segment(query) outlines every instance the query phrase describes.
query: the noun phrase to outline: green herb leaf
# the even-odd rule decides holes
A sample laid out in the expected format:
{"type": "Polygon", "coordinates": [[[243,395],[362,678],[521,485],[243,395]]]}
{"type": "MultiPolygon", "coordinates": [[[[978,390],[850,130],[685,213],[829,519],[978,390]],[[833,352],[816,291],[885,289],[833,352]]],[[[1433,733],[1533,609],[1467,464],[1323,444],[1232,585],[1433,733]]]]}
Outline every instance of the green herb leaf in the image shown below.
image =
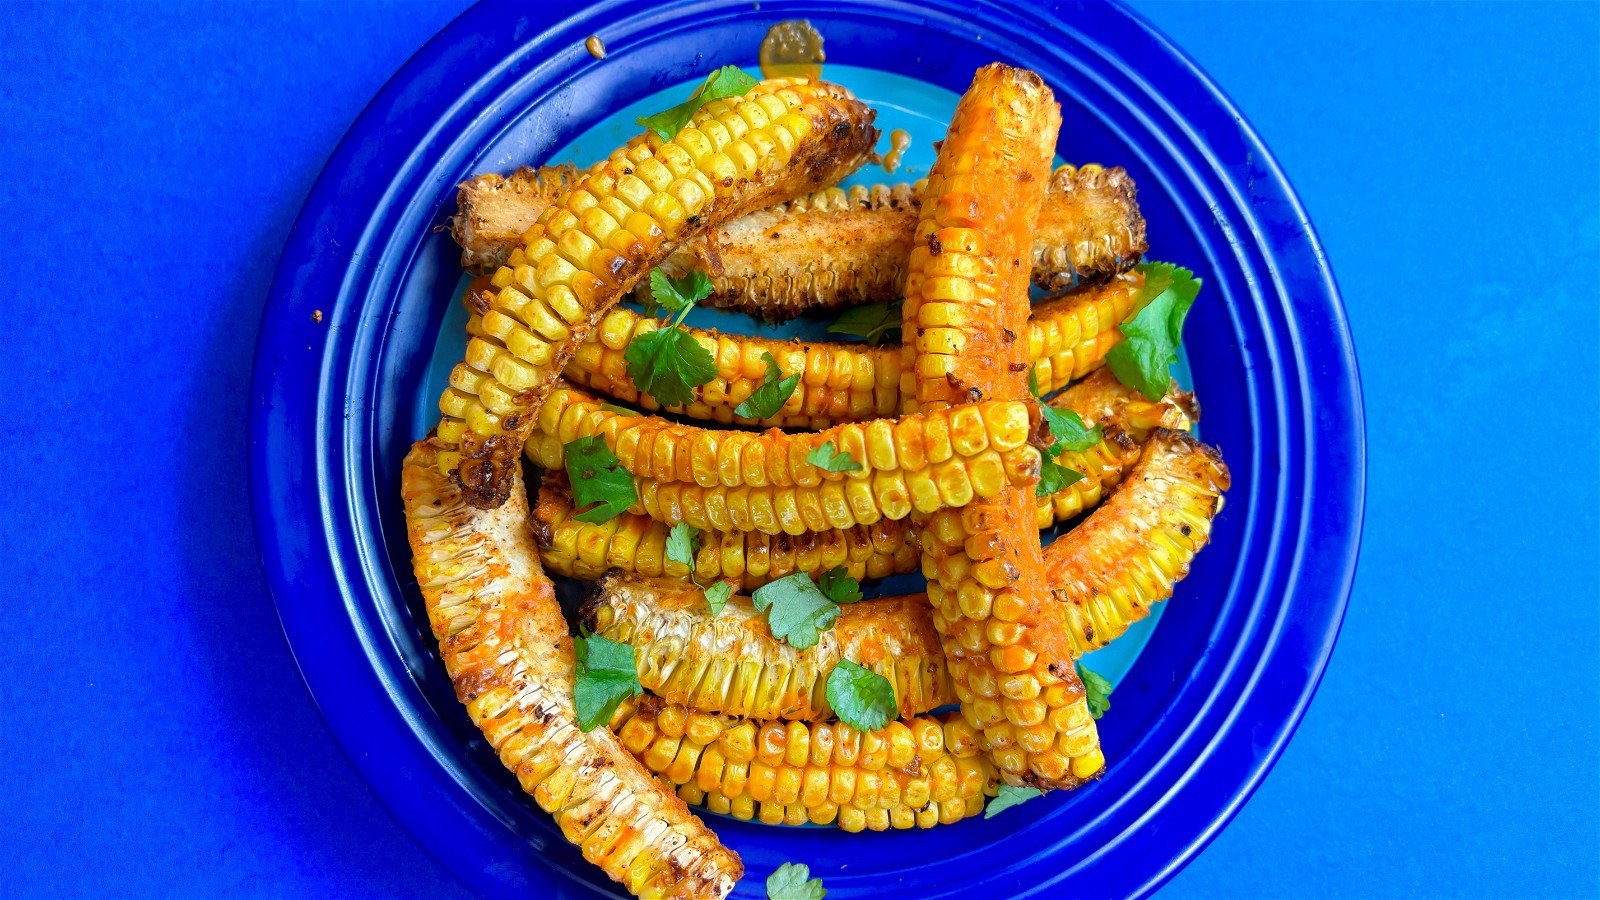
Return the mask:
{"type": "Polygon", "coordinates": [[[634,417],[642,416],[640,412],[614,404],[608,403],[602,403],[600,408],[607,411],[620,415],[634,417]]]}
{"type": "Polygon", "coordinates": [[[1154,401],[1160,400],[1168,391],[1170,384],[1170,365],[1176,362],[1186,316],[1202,285],[1202,280],[1194,277],[1190,270],[1165,263],[1146,263],[1136,267],[1146,276],[1142,295],[1151,298],[1130,321],[1119,326],[1126,339],[1110,350],[1106,357],[1107,363],[1118,380],[1154,401]]]}
{"type": "Polygon", "coordinates": [[[763,419],[776,415],[784,406],[794,392],[801,378],[799,372],[783,379],[781,370],[771,352],[762,352],[766,368],[762,383],[742,402],[735,408],[735,415],[751,419],[763,419]]]}
{"type": "Polygon", "coordinates": [[[826,683],[826,695],[828,703],[840,720],[863,732],[884,728],[898,711],[892,684],[885,677],[850,660],[842,659],[835,666],[826,683]]]}
{"type": "Polygon", "coordinates": [[[644,692],[638,681],[632,646],[607,639],[597,634],[574,639],[577,660],[574,699],[580,730],[587,732],[609,722],[622,700],[644,692]]]}
{"type": "Polygon", "coordinates": [[[1008,784],[1002,784],[996,797],[988,802],[985,811],[984,818],[988,819],[1008,809],[1030,800],[1043,796],[1043,792],[1037,788],[1025,787],[1015,787],[1008,784]]]}
{"type": "Polygon", "coordinates": [[[840,607],[819,589],[808,574],[800,572],[770,583],[756,590],[752,595],[752,601],[758,610],[766,613],[769,629],[775,637],[786,642],[797,649],[808,649],[817,643],[820,633],[832,627],[841,612],[840,607]]]}
{"type": "Polygon", "coordinates": [[[1098,719],[1110,708],[1109,696],[1113,691],[1113,686],[1107,679],[1080,663],[1076,665],[1078,674],[1085,687],[1088,706],[1093,718],[1098,719]]]}
{"type": "Polygon", "coordinates": [[[1085,478],[1084,474],[1065,467],[1056,462],[1054,456],[1048,453],[1041,459],[1041,472],[1039,481],[1036,486],[1036,496],[1043,497],[1057,493],[1074,483],[1085,478]]]}
{"type": "Polygon", "coordinates": [[[714,100],[743,95],[758,81],[735,66],[729,65],[714,71],[690,96],[685,102],[654,115],[636,118],[636,123],[653,131],[664,140],[671,140],[691,119],[694,113],[703,105],[714,100]]]}
{"type": "Polygon", "coordinates": [[[872,346],[876,346],[893,332],[898,332],[902,326],[901,300],[890,303],[882,302],[852,307],[846,311],[827,329],[829,333],[843,334],[862,338],[872,346]]]}
{"type": "Polygon", "coordinates": [[[819,589],[830,599],[839,604],[850,604],[861,600],[863,595],[857,580],[849,576],[845,567],[839,566],[824,572],[818,582],[819,589]]]}
{"type": "Polygon", "coordinates": [[[672,526],[666,542],[666,554],[668,559],[685,565],[693,573],[695,566],[696,545],[699,541],[697,530],[683,521],[672,526]]]}
{"type": "Polygon", "coordinates": [[[634,335],[625,352],[627,370],[636,387],[654,398],[665,408],[687,405],[694,398],[694,389],[713,380],[718,373],[711,353],[690,335],[674,326],[634,335]]]}
{"type": "Polygon", "coordinates": [[[1037,398],[1041,396],[1036,370],[1037,364],[1030,364],[1028,378],[1028,387],[1031,395],[1037,398]]]}
{"type": "Polygon", "coordinates": [[[681,278],[673,279],[667,276],[659,267],[650,272],[650,283],[651,295],[655,303],[673,312],[681,312],[709,296],[713,289],[713,285],[708,275],[699,269],[692,270],[681,278]]]}
{"type": "Polygon", "coordinates": [[[1041,402],[1040,407],[1042,416],[1049,427],[1052,446],[1056,455],[1063,451],[1081,452],[1092,447],[1102,439],[1102,430],[1098,425],[1089,428],[1077,413],[1071,410],[1056,408],[1041,402]]]}
{"type": "Polygon", "coordinates": [[[564,445],[564,462],[576,507],[582,511],[573,516],[576,520],[588,523],[605,522],[625,511],[637,501],[633,475],[623,468],[600,434],[571,441],[564,445]]]}
{"type": "Polygon", "coordinates": [[[804,864],[784,863],[767,878],[765,885],[768,900],[823,900],[827,893],[820,878],[811,878],[808,866],[804,864]]]}
{"type": "Polygon", "coordinates": [[[713,617],[719,617],[732,593],[732,585],[726,581],[719,580],[709,587],[704,589],[704,593],[713,617]]]}
{"type": "Polygon", "coordinates": [[[813,450],[806,457],[807,462],[829,472],[848,472],[861,471],[863,466],[847,453],[836,450],[832,441],[828,441],[813,450]]]}

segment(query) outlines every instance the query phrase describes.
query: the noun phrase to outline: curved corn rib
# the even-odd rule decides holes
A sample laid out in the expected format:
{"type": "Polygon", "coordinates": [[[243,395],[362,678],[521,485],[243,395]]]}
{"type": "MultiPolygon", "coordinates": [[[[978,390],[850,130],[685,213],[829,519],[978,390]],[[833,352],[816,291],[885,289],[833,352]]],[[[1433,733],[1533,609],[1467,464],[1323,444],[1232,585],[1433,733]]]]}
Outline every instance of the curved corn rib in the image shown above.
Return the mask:
{"type": "Polygon", "coordinates": [[[767,722],[701,713],[649,696],[622,704],[611,724],[620,742],[664,782],[681,790],[685,786],[722,797],[749,810],[768,802],[786,809],[798,804],[820,820],[836,815],[841,825],[848,828],[859,810],[864,827],[868,818],[906,819],[894,810],[904,807],[915,821],[920,812],[937,806],[940,821],[954,821],[980,809],[985,795],[997,787],[994,769],[977,749],[978,736],[958,716],[942,721],[928,716],[893,722],[879,731],[863,733],[843,723],[767,722]]]}
{"type": "MultiPolygon", "coordinates": [[[[959,105],[930,175],[928,195],[911,259],[904,310],[905,357],[902,391],[908,408],[928,409],[985,399],[1027,397],[1025,349],[1017,341],[1028,316],[1027,288],[1018,263],[1037,214],[1060,115],[1049,88],[1033,73],[996,64],[980,69],[959,105]]],[[[934,615],[965,720],[984,733],[984,745],[1008,783],[1045,789],[1074,788],[1105,765],[1062,617],[1052,608],[1035,519],[1037,505],[1031,486],[1006,485],[995,497],[931,515],[921,533],[924,571],[934,615]]]]}
{"type": "MultiPolygon", "coordinates": [[[[668,410],[694,418],[721,422],[819,429],[838,424],[895,416],[901,414],[902,349],[893,345],[874,347],[855,342],[794,342],[685,328],[711,355],[719,371],[712,381],[696,388],[690,404],[668,410]],[[777,414],[759,421],[736,416],[734,410],[764,382],[767,353],[771,353],[783,377],[802,375],[795,391],[777,414]]],[[[1034,305],[1025,341],[1041,393],[1049,393],[1102,367],[1106,354],[1123,339],[1118,326],[1136,314],[1150,298],[1143,296],[1143,275],[1135,271],[1099,287],[1072,292],[1034,305]]],[[[572,382],[650,410],[662,408],[653,397],[638,390],[628,372],[625,351],[635,335],[655,330],[659,322],[620,306],[609,311],[566,367],[565,376],[572,382]]],[[[474,320],[468,330],[476,333],[482,326],[474,320]]]]}
{"type": "Polygon", "coordinates": [[[879,807],[865,811],[849,805],[841,807],[828,799],[809,807],[803,802],[784,804],[775,801],[755,802],[746,794],[731,799],[718,790],[704,790],[694,782],[677,788],[678,796],[691,805],[703,806],[710,811],[748,821],[753,819],[769,825],[837,824],[841,830],[851,833],[919,828],[925,829],[940,824],[949,824],[978,815],[984,807],[984,796],[957,797],[941,802],[931,800],[919,809],[900,802],[888,808],[879,807]]]}
{"type": "MultiPolygon", "coordinates": [[[[809,310],[899,298],[924,184],[913,185],[831,188],[740,218],[686,243],[664,263],[676,276],[696,267],[712,274],[714,289],[710,303],[780,320],[809,310]]],[[[1134,182],[1123,169],[1092,165],[1059,167],[1052,176],[1035,235],[1032,256],[1034,282],[1050,290],[1103,282],[1137,263],[1146,249],[1145,222],[1138,210],[1134,182]]],[[[520,169],[508,176],[482,174],[460,185],[452,232],[462,249],[462,266],[485,275],[506,262],[525,234],[579,173],[568,166],[520,169]]]]}
{"type": "Polygon", "coordinates": [[[635,646],[641,685],[668,700],[695,709],[763,719],[825,720],[833,714],[826,698],[826,680],[841,659],[851,660],[884,676],[891,683],[901,716],[911,717],[957,701],[945,671],[943,652],[922,595],[881,599],[846,605],[831,629],[820,634],[816,645],[802,651],[773,638],[764,616],[744,597],[732,597],[718,616],[710,616],[702,590],[683,581],[647,577],[614,571],[599,581],[579,610],[584,625],[594,633],[635,646]]]}
{"type": "Polygon", "coordinates": [[[526,499],[519,488],[501,508],[483,512],[467,506],[459,490],[439,472],[434,449],[424,442],[415,445],[402,466],[402,488],[415,569],[442,659],[470,716],[527,793],[552,814],[566,839],[582,849],[583,857],[641,897],[724,897],[743,873],[742,863],[671,792],[663,789],[607,730],[579,731],[573,706],[574,649],[549,581],[543,576],[528,532],[526,499]]]}
{"type": "Polygon", "coordinates": [[[703,530],[798,534],[903,519],[914,510],[924,512],[995,495],[1003,485],[1037,477],[1039,451],[1029,444],[1030,403],[1020,400],[983,404],[863,424],[848,424],[813,433],[720,431],[675,424],[656,417],[628,415],[605,409],[597,399],[567,386],[552,392],[540,411],[527,445],[529,457],[548,470],[564,466],[564,445],[580,437],[601,435],[624,467],[635,475],[640,501],[634,509],[671,524],[686,519],[659,512],[665,493],[705,506],[705,517],[687,522],[703,530]],[[825,471],[807,458],[826,443],[851,457],[860,468],[846,473],[825,471]]]}
{"type": "Polygon", "coordinates": [[[549,386],[602,315],[682,241],[733,218],[837,180],[862,163],[877,139],[872,111],[841,87],[802,79],[776,79],[759,83],[743,96],[706,103],[670,142],[652,133],[641,136],[577,178],[526,234],[523,244],[492,277],[497,293],[488,304],[477,294],[479,326],[439,403],[443,417],[435,435],[442,470],[452,473],[470,504],[484,509],[504,503],[526,435],[549,386]]]}
{"type": "Polygon", "coordinates": [[[1078,653],[1099,648],[1121,634],[1134,622],[1147,616],[1152,605],[1171,596],[1175,583],[1187,575],[1192,560],[1209,539],[1213,519],[1230,484],[1230,474],[1217,451],[1180,432],[1158,427],[1145,445],[1138,464],[1113,496],[1075,529],[1051,545],[1045,553],[1047,581],[1066,618],[1078,653]]]}
{"type": "MultiPolygon", "coordinates": [[[[885,520],[868,526],[775,536],[754,532],[701,532],[692,576],[703,585],[723,578],[745,592],[796,572],[817,574],[841,567],[856,580],[918,571],[919,555],[905,522],[885,520]]],[[[584,523],[572,518],[574,507],[566,473],[548,472],[543,480],[533,520],[544,567],[566,577],[593,581],[612,568],[648,576],[669,576],[682,579],[690,575],[689,567],[666,557],[666,543],[670,526],[640,514],[626,513],[602,523],[584,523]]]]}

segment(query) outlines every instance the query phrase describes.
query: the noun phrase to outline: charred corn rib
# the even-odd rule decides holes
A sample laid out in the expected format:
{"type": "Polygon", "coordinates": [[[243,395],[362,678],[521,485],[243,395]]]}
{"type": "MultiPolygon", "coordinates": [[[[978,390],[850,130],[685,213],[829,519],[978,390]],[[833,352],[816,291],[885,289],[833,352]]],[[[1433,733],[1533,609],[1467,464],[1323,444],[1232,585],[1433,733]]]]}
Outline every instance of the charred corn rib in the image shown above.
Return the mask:
{"type": "Polygon", "coordinates": [[[676,792],[687,803],[704,807],[710,811],[748,821],[753,819],[771,825],[836,824],[846,832],[901,830],[913,828],[930,828],[938,824],[948,824],[977,815],[984,807],[984,797],[956,798],[942,803],[931,801],[918,809],[902,803],[888,808],[861,810],[853,806],[843,806],[826,800],[809,807],[801,802],[786,804],[770,801],[756,803],[746,794],[731,799],[719,791],[701,789],[697,783],[681,785],[676,792]]]}
{"type": "Polygon", "coordinates": [[[584,857],[637,896],[656,898],[724,897],[743,873],[742,863],[675,795],[658,783],[611,733],[602,729],[580,732],[573,705],[574,649],[549,581],[543,576],[529,532],[527,503],[518,483],[508,503],[493,511],[474,510],[439,470],[433,447],[422,441],[407,455],[402,472],[402,487],[415,570],[444,663],[467,710],[507,768],[541,807],[551,813],[566,839],[581,849],[584,857]]]}
{"type": "MultiPolygon", "coordinates": [[[[1050,90],[1035,73],[995,64],[980,69],[958,106],[929,178],[929,187],[913,250],[903,312],[907,351],[902,394],[920,409],[1028,396],[1026,348],[1018,345],[1029,311],[1021,261],[1042,200],[1043,183],[1061,116],[1050,90]]],[[[932,514],[920,534],[929,596],[965,721],[983,733],[983,743],[1007,783],[1047,789],[1072,788],[1100,771],[1105,765],[1065,624],[1051,601],[1035,519],[1034,486],[1006,484],[996,496],[932,514]]]]}
{"type": "MultiPolygon", "coordinates": [[[[885,520],[869,526],[772,536],[756,532],[702,532],[692,576],[703,585],[724,578],[745,592],[799,571],[815,575],[841,566],[852,579],[880,578],[919,570],[919,555],[905,522],[885,520]]],[[[568,577],[594,581],[611,568],[648,576],[670,576],[682,580],[691,574],[687,566],[666,557],[666,540],[671,527],[641,514],[626,513],[602,523],[584,523],[572,518],[574,506],[565,473],[546,473],[533,519],[545,568],[568,577]]]]}
{"type": "MultiPolygon", "coordinates": [[[[684,244],[664,265],[676,275],[698,268],[713,275],[714,291],[710,303],[780,320],[808,310],[899,298],[924,185],[913,185],[831,188],[738,219],[684,244]]],[[[1137,263],[1147,248],[1145,224],[1137,206],[1134,182],[1123,169],[1093,165],[1060,167],[1053,174],[1034,238],[1032,261],[1034,282],[1050,290],[1101,283],[1137,263]]],[[[578,175],[576,168],[569,166],[521,168],[509,176],[481,175],[460,185],[452,233],[462,248],[462,267],[485,275],[504,263],[545,210],[578,175]]]]}
{"type": "Polygon", "coordinates": [[[1212,521],[1231,480],[1219,452],[1180,432],[1158,427],[1145,445],[1138,464],[1113,496],[1076,528],[1055,542],[1046,552],[1046,579],[1068,622],[1070,634],[1079,653],[1099,648],[1124,632],[1134,622],[1145,617],[1153,605],[1171,596],[1174,584],[1187,574],[1192,560],[1209,538],[1212,521]]]}
{"type": "MultiPolygon", "coordinates": [[[[719,370],[715,379],[695,389],[692,402],[669,410],[693,418],[720,422],[817,429],[901,414],[901,349],[895,346],[870,347],[856,342],[792,342],[690,328],[686,331],[710,352],[719,370]],[[801,381],[783,408],[772,417],[755,421],[735,416],[735,409],[762,383],[766,373],[765,354],[771,353],[784,377],[801,374],[801,381]]],[[[1076,291],[1035,305],[1025,340],[1041,392],[1049,393],[1101,367],[1108,351],[1123,339],[1118,327],[1144,307],[1143,275],[1133,271],[1102,286],[1076,291]]],[[[639,391],[628,373],[625,352],[635,335],[657,329],[658,321],[618,306],[608,313],[564,370],[569,381],[647,409],[661,409],[655,398],[639,391]]],[[[481,329],[476,320],[468,327],[475,332],[481,329]]]]}
{"type": "Polygon", "coordinates": [[[731,598],[718,616],[710,616],[702,590],[686,582],[613,571],[598,582],[579,610],[583,622],[593,633],[634,645],[641,684],[666,700],[695,709],[762,719],[822,720],[834,715],[826,699],[826,680],[841,659],[848,659],[885,677],[892,684],[900,715],[908,718],[957,701],[945,672],[943,653],[923,596],[897,597],[847,605],[831,629],[822,633],[814,646],[803,651],[772,638],[764,616],[744,597],[731,598]]]}
{"type": "Polygon", "coordinates": [[[635,139],[567,186],[524,237],[524,243],[493,276],[493,300],[476,295],[479,333],[474,334],[439,403],[443,416],[436,433],[441,470],[451,473],[472,505],[489,509],[505,501],[525,438],[549,386],[605,312],[684,240],[739,216],[836,181],[862,163],[877,138],[872,111],[841,87],[800,79],[776,79],[759,83],[743,96],[706,103],[670,142],[650,133],[635,139]]]}
{"type": "Polygon", "coordinates": [[[634,510],[667,522],[687,521],[703,530],[801,534],[906,518],[911,512],[963,505],[975,497],[992,497],[1006,484],[1037,476],[1039,451],[1029,443],[1030,404],[1022,400],[981,404],[865,424],[849,424],[814,433],[719,431],[675,424],[655,417],[626,415],[602,408],[598,400],[572,388],[555,390],[539,412],[529,447],[529,457],[548,470],[563,467],[565,444],[582,436],[601,435],[624,467],[635,475],[641,503],[634,510]],[[856,461],[859,471],[830,473],[807,459],[827,442],[856,461]],[[703,503],[701,521],[663,515],[658,507],[668,488],[677,488],[687,504],[703,503]]]}
{"type": "MultiPolygon", "coordinates": [[[[826,821],[834,818],[849,831],[884,819],[922,825],[930,806],[938,809],[938,822],[954,822],[981,809],[985,794],[996,788],[994,769],[977,750],[977,735],[958,717],[945,721],[925,716],[893,722],[880,731],[863,733],[843,723],[767,722],[695,712],[652,696],[624,703],[611,722],[618,739],[650,770],[669,785],[727,799],[730,813],[748,819],[763,804],[775,804],[768,817],[781,810],[787,822],[796,804],[807,811],[807,820],[826,821]]],[[[721,801],[708,799],[708,807],[718,809],[721,801]]]]}

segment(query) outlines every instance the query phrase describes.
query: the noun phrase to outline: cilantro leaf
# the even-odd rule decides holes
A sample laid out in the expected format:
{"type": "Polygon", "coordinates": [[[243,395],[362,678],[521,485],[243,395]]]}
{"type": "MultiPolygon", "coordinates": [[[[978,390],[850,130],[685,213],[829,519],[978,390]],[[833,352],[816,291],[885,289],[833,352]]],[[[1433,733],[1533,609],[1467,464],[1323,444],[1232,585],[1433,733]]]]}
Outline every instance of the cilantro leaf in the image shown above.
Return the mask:
{"type": "Polygon", "coordinates": [[[713,380],[718,373],[712,354],[689,334],[674,325],[645,333],[635,333],[624,354],[627,370],[636,387],[654,398],[665,408],[687,405],[694,398],[694,389],[713,380]]]}
{"type": "Polygon", "coordinates": [[[1113,691],[1113,685],[1102,676],[1079,663],[1076,669],[1085,688],[1088,705],[1093,718],[1098,719],[1110,708],[1109,696],[1113,691]]]}
{"type": "Polygon", "coordinates": [[[1102,430],[1098,425],[1089,428],[1077,413],[1071,410],[1058,409],[1042,402],[1040,406],[1041,413],[1050,430],[1052,444],[1057,456],[1062,450],[1077,452],[1087,450],[1102,440],[1102,430]]]}
{"type": "Polygon", "coordinates": [[[1002,784],[996,797],[988,802],[985,811],[984,818],[988,819],[1008,809],[1035,798],[1043,796],[1043,792],[1037,788],[1025,787],[1015,787],[1008,784],[1002,784]]]}
{"type": "Polygon", "coordinates": [[[726,581],[719,580],[703,591],[714,618],[720,615],[732,593],[732,585],[726,581]]]}
{"type": "Polygon", "coordinates": [[[1126,338],[1107,353],[1106,362],[1119,381],[1155,402],[1167,394],[1170,383],[1169,366],[1176,361],[1185,319],[1203,283],[1190,270],[1165,263],[1146,263],[1137,267],[1146,278],[1142,294],[1149,301],[1130,321],[1118,326],[1126,338]]]}
{"type": "Polygon", "coordinates": [[[659,267],[651,271],[649,280],[651,295],[655,303],[675,313],[683,311],[709,296],[713,289],[713,285],[708,275],[699,269],[692,270],[682,278],[674,279],[667,276],[659,267]]]}
{"type": "Polygon", "coordinates": [[[576,520],[588,523],[605,522],[625,511],[638,500],[632,474],[625,469],[600,435],[575,439],[564,445],[564,461],[576,507],[584,511],[573,516],[576,520]]]}
{"type": "Polygon", "coordinates": [[[826,695],[828,703],[840,720],[863,732],[884,728],[898,711],[892,684],[885,677],[850,660],[841,659],[830,673],[826,685],[826,695]]]}
{"type": "Polygon", "coordinates": [[[847,310],[827,329],[828,333],[835,333],[861,337],[870,345],[876,346],[893,332],[898,332],[902,326],[901,300],[890,303],[883,302],[856,306],[847,310]]]}
{"type": "Polygon", "coordinates": [[[827,893],[820,878],[811,878],[808,866],[804,864],[784,863],[767,878],[765,885],[768,900],[823,900],[827,893]]]}
{"type": "Polygon", "coordinates": [[[863,595],[857,580],[849,576],[845,567],[839,566],[822,573],[818,582],[818,587],[828,598],[841,605],[854,603],[862,599],[863,595]]]}
{"type": "Polygon", "coordinates": [[[1028,388],[1031,395],[1037,398],[1041,396],[1037,374],[1037,365],[1036,363],[1029,366],[1028,375],[1028,388]]]}
{"type": "Polygon", "coordinates": [[[600,408],[618,415],[633,417],[638,417],[642,415],[639,412],[625,407],[610,403],[602,403],[600,408]]]}
{"type": "Polygon", "coordinates": [[[1042,457],[1040,478],[1036,486],[1036,496],[1043,497],[1057,493],[1074,483],[1085,478],[1084,474],[1056,463],[1054,454],[1047,453],[1042,457]]]}
{"type": "Polygon", "coordinates": [[[638,681],[632,646],[596,635],[574,638],[577,659],[574,701],[580,729],[586,733],[609,721],[622,701],[644,691],[638,681]]]}
{"type": "Polygon", "coordinates": [[[853,472],[862,470],[863,466],[847,453],[836,450],[832,441],[828,441],[813,449],[806,457],[807,462],[829,472],[853,472]]]}
{"type": "Polygon", "coordinates": [[[782,379],[782,372],[771,352],[762,352],[766,368],[762,383],[742,402],[735,408],[735,415],[751,419],[764,419],[775,415],[782,409],[794,392],[801,378],[800,372],[782,379]]]}
{"type": "Polygon", "coordinates": [[[757,609],[767,614],[768,626],[774,637],[784,641],[797,649],[808,649],[817,643],[820,633],[831,628],[840,614],[840,607],[819,589],[808,574],[800,572],[767,584],[753,592],[752,601],[757,609]]]}
{"type": "Polygon", "coordinates": [[[683,521],[671,526],[666,543],[666,555],[669,560],[681,563],[693,571],[695,567],[695,555],[698,536],[697,530],[683,521]]]}
{"type": "Polygon", "coordinates": [[[704,83],[695,90],[685,102],[653,115],[637,118],[636,123],[653,131],[663,140],[671,140],[691,120],[694,113],[703,105],[714,100],[743,95],[758,81],[734,65],[720,67],[710,74],[704,83]]]}

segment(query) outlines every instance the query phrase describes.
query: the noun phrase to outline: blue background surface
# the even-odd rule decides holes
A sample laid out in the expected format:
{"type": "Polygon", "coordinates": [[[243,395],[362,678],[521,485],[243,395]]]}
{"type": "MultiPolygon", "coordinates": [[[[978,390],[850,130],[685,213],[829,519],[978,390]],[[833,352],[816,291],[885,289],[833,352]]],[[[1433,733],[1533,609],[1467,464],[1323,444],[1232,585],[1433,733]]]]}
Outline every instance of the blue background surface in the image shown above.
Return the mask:
{"type": "MultiPolygon", "coordinates": [[[[297,676],[257,566],[246,501],[245,388],[264,295],[284,237],[326,155],[381,82],[460,8],[459,4],[0,6],[0,285],[5,488],[0,494],[0,557],[11,566],[0,716],[0,894],[462,897],[464,890],[388,817],[334,744],[297,676]]],[[[1368,511],[1362,561],[1340,645],[1304,724],[1271,777],[1222,836],[1161,893],[1165,896],[1600,896],[1600,522],[1600,377],[1600,5],[1141,4],[1137,7],[1199,60],[1253,121],[1300,192],[1339,275],[1362,365],[1370,438],[1368,511]]]]}

